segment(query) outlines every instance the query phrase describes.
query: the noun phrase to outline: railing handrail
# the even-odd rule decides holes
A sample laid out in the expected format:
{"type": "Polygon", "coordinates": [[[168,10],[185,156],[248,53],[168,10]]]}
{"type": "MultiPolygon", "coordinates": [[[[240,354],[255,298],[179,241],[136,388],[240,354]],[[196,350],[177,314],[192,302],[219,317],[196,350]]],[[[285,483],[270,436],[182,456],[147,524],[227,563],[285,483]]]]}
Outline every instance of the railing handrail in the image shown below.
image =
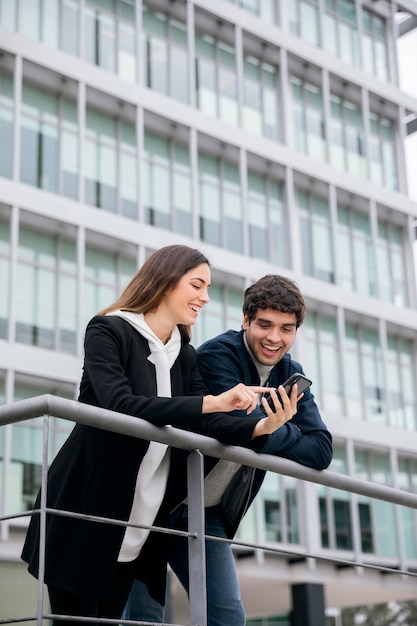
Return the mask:
{"type": "Polygon", "coordinates": [[[249,466],[338,489],[412,508],[417,509],[417,495],[397,488],[380,484],[327,470],[316,470],[301,465],[290,460],[271,455],[259,453],[239,446],[224,445],[210,437],[168,426],[162,427],[155,426],[143,419],[48,394],[0,406],[0,426],[45,415],[52,416],[132,436],[160,442],[178,448],[189,450],[197,450],[206,455],[238,462],[249,466]]]}

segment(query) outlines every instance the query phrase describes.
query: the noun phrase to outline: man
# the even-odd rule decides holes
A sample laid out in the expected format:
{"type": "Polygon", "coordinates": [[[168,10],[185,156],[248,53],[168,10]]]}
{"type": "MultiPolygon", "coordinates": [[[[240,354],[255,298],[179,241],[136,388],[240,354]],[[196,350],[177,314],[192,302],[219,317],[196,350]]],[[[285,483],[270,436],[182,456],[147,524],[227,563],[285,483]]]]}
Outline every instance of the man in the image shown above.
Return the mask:
{"type": "MultiPolygon", "coordinates": [[[[243,322],[241,330],[230,330],[206,342],[197,350],[199,367],[203,378],[211,393],[218,394],[238,384],[270,386],[274,409],[282,414],[284,424],[268,438],[259,452],[277,455],[318,470],[327,468],[332,458],[332,438],[321,417],[310,389],[297,399],[297,387],[292,388],[289,398],[282,385],[293,373],[303,373],[302,366],[291,358],[289,351],[296,337],[297,330],[305,319],[305,302],[295,282],[279,275],[266,275],[244,291],[243,322]],[[279,387],[282,405],[273,389],[279,387]]],[[[205,486],[206,534],[232,539],[243,516],[261,487],[266,472],[227,461],[205,457],[205,486]]],[[[229,543],[207,540],[206,545],[208,626],[244,626],[246,622],[232,550],[229,543]]],[[[170,540],[169,563],[184,587],[188,592],[188,566],[187,539],[173,535],[170,540]]],[[[187,504],[185,499],[171,513],[171,527],[187,531],[188,517],[187,504]]],[[[172,488],[166,491],[174,492],[176,485],[185,483],[185,478],[175,474],[175,452],[172,459],[172,488]]],[[[264,399],[261,404],[266,411],[270,411],[264,399]]],[[[262,415],[260,406],[252,413],[262,415]]],[[[234,411],[236,415],[244,415],[244,411],[234,411]]]]}

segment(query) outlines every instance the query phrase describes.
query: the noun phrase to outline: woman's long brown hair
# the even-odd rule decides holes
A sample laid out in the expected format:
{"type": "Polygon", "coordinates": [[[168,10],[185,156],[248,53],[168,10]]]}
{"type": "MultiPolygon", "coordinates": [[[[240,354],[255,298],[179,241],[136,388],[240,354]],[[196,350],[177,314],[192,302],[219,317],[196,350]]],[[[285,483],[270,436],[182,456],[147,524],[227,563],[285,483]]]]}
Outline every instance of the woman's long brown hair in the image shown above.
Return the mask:
{"type": "MultiPolygon", "coordinates": [[[[198,250],[187,246],[174,244],[155,251],[145,262],[139,270],[133,277],[119,297],[115,302],[98,313],[100,315],[119,310],[145,314],[148,312],[156,310],[167,292],[173,289],[184,275],[199,265],[204,263],[210,266],[208,259],[198,250]]],[[[177,325],[184,339],[188,342],[191,336],[191,330],[189,325],[177,325]]]]}

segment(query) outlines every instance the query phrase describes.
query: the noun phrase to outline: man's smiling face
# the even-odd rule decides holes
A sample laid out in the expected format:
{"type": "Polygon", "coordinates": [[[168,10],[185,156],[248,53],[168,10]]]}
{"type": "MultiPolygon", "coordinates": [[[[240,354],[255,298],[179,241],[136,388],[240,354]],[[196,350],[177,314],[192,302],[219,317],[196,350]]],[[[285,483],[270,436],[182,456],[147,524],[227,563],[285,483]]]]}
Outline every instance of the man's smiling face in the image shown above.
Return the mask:
{"type": "Polygon", "coordinates": [[[246,315],[244,315],[242,327],[245,332],[248,345],[255,358],[263,365],[272,366],[279,362],[282,357],[286,354],[291,347],[296,337],[296,315],[293,313],[288,313],[272,309],[257,309],[254,319],[250,321],[246,315]]]}

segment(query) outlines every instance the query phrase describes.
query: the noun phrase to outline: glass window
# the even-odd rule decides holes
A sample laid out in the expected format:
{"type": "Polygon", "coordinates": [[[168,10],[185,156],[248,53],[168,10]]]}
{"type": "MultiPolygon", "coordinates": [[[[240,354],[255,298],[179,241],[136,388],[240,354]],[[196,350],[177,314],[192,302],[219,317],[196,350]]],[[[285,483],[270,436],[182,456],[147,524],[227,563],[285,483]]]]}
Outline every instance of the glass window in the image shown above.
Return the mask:
{"type": "MultiPolygon", "coordinates": [[[[350,494],[341,490],[317,486],[316,489],[319,496],[322,547],[327,548],[346,550],[350,550],[353,548],[350,494]]],[[[347,462],[345,449],[335,445],[332,462],[330,468],[331,471],[343,474],[348,474],[347,462]]]]}
{"type": "Polygon", "coordinates": [[[296,140],[296,149],[322,161],[326,160],[325,138],[324,131],[324,113],[321,88],[317,85],[304,81],[294,75],[291,79],[293,89],[294,111],[294,129],[296,140]]]}
{"type": "Polygon", "coordinates": [[[370,141],[370,173],[371,181],[379,185],[384,185],[394,190],[398,190],[398,181],[397,166],[395,154],[395,146],[394,125],[392,121],[372,112],[370,114],[370,128],[371,132],[370,141]]]}
{"type": "Polygon", "coordinates": [[[135,3],[131,0],[109,0],[105,2],[98,0],[88,0],[84,9],[85,31],[85,52],[87,61],[119,75],[123,78],[135,82],[136,74],[136,56],[135,3]]]}
{"type": "Polygon", "coordinates": [[[143,180],[143,201],[145,209],[145,219],[149,224],[184,234],[192,235],[192,212],[190,159],[188,146],[177,142],[173,139],[165,138],[145,131],[144,151],[143,180]]]}
{"type": "Polygon", "coordinates": [[[74,243],[69,241],[60,239],[57,246],[58,258],[58,268],[59,278],[57,298],[57,341],[63,351],[76,353],[76,340],[78,300],[77,283],[77,277],[76,248],[74,243]]]}
{"type": "Polygon", "coordinates": [[[388,49],[386,28],[386,24],[384,18],[371,12],[368,9],[362,8],[363,29],[362,40],[363,62],[363,69],[368,73],[373,75],[383,81],[389,81],[389,76],[388,49]]]}
{"type": "Polygon", "coordinates": [[[237,83],[235,53],[234,49],[229,45],[222,42],[218,42],[217,66],[218,76],[218,110],[220,119],[225,122],[235,125],[237,125],[238,118],[237,95],[237,83]]]}
{"type": "MultiPolygon", "coordinates": [[[[417,532],[415,515],[412,509],[404,507],[399,507],[402,520],[401,524],[404,540],[406,556],[410,559],[417,559],[417,532]]],[[[413,492],[417,492],[417,460],[409,458],[400,458],[398,462],[397,485],[398,488],[413,492]]]]}
{"type": "Polygon", "coordinates": [[[61,42],[60,46],[64,51],[74,55],[78,55],[79,47],[79,4],[78,0],[61,0],[61,42]]]}
{"type": "Polygon", "coordinates": [[[205,241],[214,245],[221,246],[222,242],[221,231],[221,192],[220,163],[218,159],[204,154],[199,154],[198,166],[199,168],[199,198],[200,230],[200,238],[205,241]]]}
{"type": "Polygon", "coordinates": [[[346,400],[347,406],[347,415],[385,424],[387,423],[386,402],[382,379],[382,354],[377,332],[371,329],[362,328],[346,322],[345,337],[346,348],[344,357],[347,376],[347,383],[349,390],[346,400]]]}
{"type": "Polygon", "coordinates": [[[258,541],[271,543],[300,544],[300,509],[296,479],[289,477],[267,472],[254,506],[250,508],[240,524],[238,532],[238,538],[243,541],[258,541]]]}
{"type": "Polygon", "coordinates": [[[62,103],[62,128],[60,158],[61,169],[60,167],[61,188],[63,195],[74,199],[78,199],[78,182],[79,178],[78,171],[78,131],[77,108],[75,102],[65,99],[62,103]]]}
{"type": "MultiPolygon", "coordinates": [[[[201,57],[196,66],[196,75],[197,105],[200,110],[209,115],[215,117],[218,115],[217,109],[216,80],[216,71],[215,62],[210,58],[205,58],[201,57]]],[[[199,48],[203,48],[201,42],[199,48]]],[[[203,47],[208,48],[208,45],[203,47]]]]}
{"type": "Polygon", "coordinates": [[[250,55],[245,55],[244,62],[244,84],[243,125],[245,129],[260,136],[264,136],[275,141],[279,139],[278,126],[278,92],[277,69],[271,65],[261,61],[250,55]]]}
{"type": "Polygon", "coordinates": [[[14,117],[13,94],[13,80],[11,76],[0,70],[0,176],[8,178],[12,178],[13,174],[13,129],[14,117]]]}
{"type": "Polygon", "coordinates": [[[48,92],[24,83],[22,91],[21,136],[21,151],[20,178],[22,182],[53,192],[58,192],[59,133],[58,128],[59,99],[57,95],[48,92]]]}
{"type": "Polygon", "coordinates": [[[189,150],[187,146],[175,142],[172,147],[173,163],[172,175],[173,177],[173,198],[172,202],[174,221],[174,231],[187,235],[192,236],[193,232],[193,224],[191,180],[191,170],[189,150]]]}
{"type": "Polygon", "coordinates": [[[0,338],[7,339],[8,331],[8,325],[10,305],[10,227],[8,222],[0,221],[0,271],[2,287],[2,294],[0,300],[0,338]]]}
{"type": "Polygon", "coordinates": [[[415,369],[413,356],[415,349],[414,343],[410,340],[396,336],[389,335],[388,340],[386,364],[387,372],[387,391],[390,413],[390,422],[393,426],[413,430],[417,430],[417,401],[414,380],[414,373],[415,369]]]}
{"type": "Polygon", "coordinates": [[[91,109],[87,109],[84,170],[85,186],[85,198],[87,203],[111,212],[122,214],[133,219],[137,219],[137,159],[136,132],[134,124],[91,109]]]}
{"type": "MultiPolygon", "coordinates": [[[[379,500],[374,500],[364,496],[358,496],[362,541],[362,548],[364,552],[372,552],[385,556],[398,556],[398,552],[395,514],[395,508],[393,504],[379,500]]],[[[357,477],[385,485],[392,485],[392,478],[388,455],[374,451],[355,450],[355,472],[357,477]]]]}
{"type": "Polygon", "coordinates": [[[109,71],[115,72],[116,68],[116,21],[114,15],[104,13],[97,7],[91,7],[87,6],[85,9],[86,57],[87,61],[96,65],[100,66],[109,71]]]}
{"type": "Polygon", "coordinates": [[[349,390],[345,400],[346,404],[346,414],[353,418],[364,419],[364,410],[362,384],[362,366],[360,357],[358,333],[356,327],[352,324],[347,323],[345,329],[345,341],[344,364],[346,375],[346,380],[349,390]]]}
{"type": "Polygon", "coordinates": [[[225,329],[231,328],[236,329],[241,327],[243,316],[242,305],[243,307],[243,290],[238,290],[231,288],[225,288],[225,329]]]}
{"type": "Polygon", "coordinates": [[[266,259],[283,267],[288,267],[287,224],[282,199],[282,184],[268,176],[258,174],[253,172],[248,172],[248,215],[249,237],[250,255],[255,258],[266,259]]]}
{"type": "Polygon", "coordinates": [[[84,289],[83,325],[85,326],[90,318],[106,307],[113,303],[117,298],[130,279],[137,271],[135,260],[117,253],[110,252],[89,246],[87,246],[85,256],[85,265],[84,272],[85,276],[84,289]]]}
{"type": "Polygon", "coordinates": [[[20,178],[22,182],[76,199],[78,195],[78,131],[76,103],[62,95],[50,93],[44,89],[24,83],[22,91],[21,136],[21,151],[20,178]]]}
{"type": "Polygon", "coordinates": [[[227,249],[241,253],[243,248],[242,238],[242,203],[240,182],[239,175],[239,168],[235,165],[228,162],[223,162],[223,184],[222,193],[223,215],[224,237],[224,244],[227,249]]]}
{"type": "Polygon", "coordinates": [[[399,306],[406,306],[408,302],[406,273],[404,253],[404,229],[401,227],[379,218],[378,225],[377,256],[379,287],[379,297],[384,300],[392,302],[399,306]]]}
{"type": "Polygon", "coordinates": [[[330,53],[337,56],[343,61],[351,65],[359,65],[357,21],[355,1],[351,0],[326,0],[325,7],[323,39],[323,47],[330,53]]]}
{"type": "Polygon", "coordinates": [[[332,94],[331,99],[330,142],[330,162],[337,167],[344,169],[354,175],[358,176],[365,177],[366,173],[366,166],[364,146],[364,132],[361,109],[359,105],[353,102],[332,94]]]}
{"type": "MultiPolygon", "coordinates": [[[[358,504],[360,525],[361,537],[361,545],[363,552],[368,553],[374,552],[374,541],[375,530],[373,525],[372,506],[372,501],[367,496],[358,496],[358,504]]],[[[358,478],[369,479],[369,474],[366,451],[356,450],[355,453],[355,473],[358,478]]]]}
{"type": "Polygon", "coordinates": [[[144,5],[143,10],[143,20],[144,38],[143,51],[144,73],[146,77],[146,85],[151,88],[173,97],[183,102],[188,102],[189,98],[187,41],[187,34],[186,25],[160,12],[156,12],[144,5]]]}
{"type": "Polygon", "coordinates": [[[193,345],[198,345],[211,338],[225,331],[226,330],[225,315],[225,309],[224,296],[225,288],[217,284],[212,284],[209,291],[210,301],[208,305],[203,308],[198,320],[193,329],[193,345]],[[195,331],[198,337],[194,337],[195,331]]]}
{"type": "Polygon", "coordinates": [[[295,544],[300,543],[299,514],[299,508],[297,500],[296,479],[271,473],[267,473],[260,491],[259,497],[263,505],[264,524],[262,530],[264,535],[261,541],[272,542],[281,542],[295,544]]]}
{"type": "Polygon", "coordinates": [[[119,179],[118,184],[119,204],[120,212],[125,216],[133,219],[137,219],[137,203],[138,199],[137,184],[138,177],[137,173],[138,164],[136,144],[136,130],[135,125],[124,120],[119,120],[118,146],[119,168],[119,179]]]}
{"type": "Polygon", "coordinates": [[[357,291],[366,295],[376,296],[376,285],[373,249],[373,244],[370,227],[369,216],[353,210],[346,206],[338,203],[337,210],[336,245],[335,247],[337,263],[337,283],[347,289],[357,291]]]}
{"type": "Polygon", "coordinates": [[[378,336],[376,331],[369,329],[363,329],[361,335],[361,347],[364,378],[365,406],[367,419],[378,422],[386,423],[386,408],[385,393],[382,382],[382,373],[381,369],[382,359],[381,350],[378,336]]]}
{"type": "Polygon", "coordinates": [[[146,42],[146,50],[144,57],[147,63],[146,67],[147,85],[152,88],[163,93],[168,94],[168,47],[166,41],[158,39],[156,36],[148,35],[146,42]]]}
{"type": "Polygon", "coordinates": [[[12,31],[16,30],[16,8],[17,0],[2,0],[0,3],[0,23],[3,29],[12,31]]]}
{"type": "Polygon", "coordinates": [[[21,229],[19,240],[19,260],[17,276],[18,276],[17,284],[26,286],[26,288],[16,292],[16,340],[50,349],[54,349],[54,338],[56,303],[55,262],[55,242],[53,238],[42,234],[29,231],[25,229],[21,229]]]}
{"type": "Polygon", "coordinates": [[[124,79],[132,82],[136,82],[136,65],[137,67],[135,15],[136,5],[135,0],[119,0],[118,35],[117,66],[118,74],[124,79]]]}
{"type": "MultiPolygon", "coordinates": [[[[213,284],[210,288],[210,303],[202,309],[201,324],[197,321],[195,330],[199,332],[197,338],[199,344],[231,328],[235,329],[240,328],[242,321],[243,290],[238,290],[217,284],[213,284]]],[[[196,340],[193,336],[193,344],[196,345],[196,340]]]]}
{"type": "Polygon", "coordinates": [[[50,0],[45,3],[40,0],[20,0],[19,8],[20,26],[19,30],[25,36],[47,44],[58,48],[58,22],[59,0],[50,0]]]}
{"type": "Polygon", "coordinates": [[[144,148],[145,152],[144,175],[144,202],[146,213],[146,221],[151,225],[166,229],[170,229],[171,223],[171,204],[170,200],[171,196],[170,175],[170,145],[169,140],[149,133],[145,133],[145,137],[144,148]]]}
{"type": "Polygon", "coordinates": [[[238,0],[238,4],[241,8],[251,12],[257,15],[262,18],[262,19],[271,23],[276,23],[275,3],[274,0],[238,0]]]}
{"type": "Polygon", "coordinates": [[[195,43],[196,57],[196,95],[198,108],[207,114],[218,118],[225,122],[236,126],[238,122],[237,83],[235,52],[233,47],[210,36],[196,33],[195,43]]]}
{"type": "Polygon", "coordinates": [[[262,85],[260,81],[260,62],[252,56],[246,55],[244,61],[244,94],[243,117],[243,126],[251,132],[262,137],[263,132],[262,105],[262,85]]]}
{"type": "Polygon", "coordinates": [[[289,4],[290,24],[291,32],[299,36],[304,40],[309,43],[317,46],[320,45],[319,12],[318,4],[317,0],[290,0],[289,4]]]}
{"type": "Polygon", "coordinates": [[[116,136],[117,124],[115,119],[107,115],[88,109],[86,119],[85,157],[84,161],[85,165],[85,198],[88,203],[112,212],[117,212],[117,170],[116,166],[117,156],[116,136]]]}
{"type": "Polygon", "coordinates": [[[238,166],[225,160],[199,152],[199,194],[200,236],[202,240],[228,249],[237,252],[242,252],[243,248],[242,215],[242,201],[239,170],[238,166]]]}
{"type": "Polygon", "coordinates": [[[331,234],[330,211],[327,199],[308,193],[302,190],[298,190],[297,194],[297,198],[301,229],[304,272],[308,275],[314,276],[328,282],[335,282],[332,238],[331,234]]]}
{"type": "Polygon", "coordinates": [[[76,255],[74,242],[51,235],[34,231],[21,226],[19,237],[17,285],[26,285],[25,289],[18,289],[15,293],[16,317],[16,340],[20,342],[71,353],[76,353],[77,292],[76,255]]]}
{"type": "Polygon", "coordinates": [[[315,313],[309,312],[305,324],[304,330],[307,349],[307,359],[305,367],[309,377],[313,379],[314,385],[312,391],[320,407],[324,410],[339,414],[344,414],[344,406],[342,388],[340,353],[340,344],[337,329],[336,319],[315,313]]]}
{"type": "Polygon", "coordinates": [[[240,328],[242,321],[243,290],[237,290],[230,287],[213,284],[210,288],[210,304],[202,310],[202,331],[200,334],[201,342],[206,340],[231,328],[234,329],[240,328]]]}
{"type": "Polygon", "coordinates": [[[305,0],[303,1],[299,1],[299,33],[302,39],[314,45],[319,45],[320,40],[319,21],[318,9],[315,2],[309,2],[305,0]]]}
{"type": "Polygon", "coordinates": [[[257,174],[249,173],[248,178],[248,211],[249,237],[250,253],[252,257],[268,259],[268,230],[266,196],[263,177],[257,174]]]}
{"type": "MultiPolygon", "coordinates": [[[[78,0],[19,0],[19,32],[24,36],[55,48],[59,48],[73,55],[77,55],[79,47],[79,27],[78,23],[79,13],[79,5],[78,0]]],[[[15,30],[16,22],[16,0],[4,0],[0,5],[0,22],[4,28],[15,30]]]]}

